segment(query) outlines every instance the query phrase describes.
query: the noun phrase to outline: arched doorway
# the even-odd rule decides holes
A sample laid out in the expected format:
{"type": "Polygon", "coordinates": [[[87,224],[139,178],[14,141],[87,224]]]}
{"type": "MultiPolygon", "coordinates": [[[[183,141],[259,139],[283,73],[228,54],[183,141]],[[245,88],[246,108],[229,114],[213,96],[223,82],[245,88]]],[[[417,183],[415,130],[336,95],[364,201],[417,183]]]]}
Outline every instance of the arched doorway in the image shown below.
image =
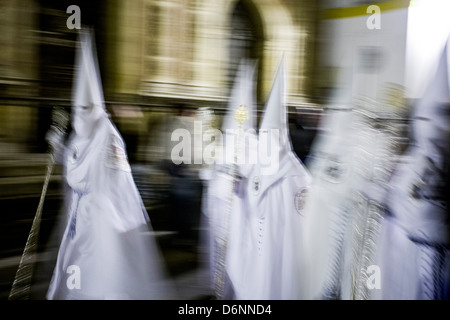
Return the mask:
{"type": "MultiPolygon", "coordinates": [[[[228,75],[227,78],[229,91],[231,89],[235,75],[241,59],[248,59],[257,60],[258,64],[257,71],[258,69],[257,75],[261,75],[263,63],[262,64],[264,36],[262,20],[255,6],[251,1],[243,0],[239,0],[235,4],[231,14],[230,22],[229,55],[228,75]]],[[[258,106],[261,102],[261,81],[257,80],[257,100],[258,106]]]]}

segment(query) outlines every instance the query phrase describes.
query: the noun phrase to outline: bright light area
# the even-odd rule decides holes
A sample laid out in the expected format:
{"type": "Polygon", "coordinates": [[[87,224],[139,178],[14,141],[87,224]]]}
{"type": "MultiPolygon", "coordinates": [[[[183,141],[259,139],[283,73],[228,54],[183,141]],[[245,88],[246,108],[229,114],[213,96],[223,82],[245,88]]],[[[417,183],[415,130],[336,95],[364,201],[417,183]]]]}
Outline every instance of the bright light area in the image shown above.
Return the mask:
{"type": "Polygon", "coordinates": [[[420,98],[429,78],[435,71],[436,64],[440,54],[450,34],[450,0],[412,0],[409,8],[407,38],[407,45],[406,78],[407,95],[411,98],[420,98]]]}

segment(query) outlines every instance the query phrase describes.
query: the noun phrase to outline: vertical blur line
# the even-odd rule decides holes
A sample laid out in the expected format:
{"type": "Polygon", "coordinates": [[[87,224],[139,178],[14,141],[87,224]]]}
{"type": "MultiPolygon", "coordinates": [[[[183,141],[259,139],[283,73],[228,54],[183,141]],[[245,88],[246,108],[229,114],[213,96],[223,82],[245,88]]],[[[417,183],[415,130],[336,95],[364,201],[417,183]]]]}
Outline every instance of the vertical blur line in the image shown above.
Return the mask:
{"type": "MultiPolygon", "coordinates": [[[[46,175],[38,206],[26,244],[16,274],[8,300],[28,300],[30,295],[32,279],[36,258],[39,235],[43,206],[49,182],[55,162],[55,158],[54,154],[57,150],[52,150],[53,153],[49,155],[50,157],[48,161],[46,175]]],[[[52,115],[53,125],[59,132],[64,133],[67,128],[69,120],[68,114],[62,109],[55,108],[52,115]]]]}
{"type": "Polygon", "coordinates": [[[446,0],[436,0],[432,1],[418,0],[413,0],[410,5],[408,15],[407,44],[407,52],[406,63],[407,65],[405,78],[408,91],[409,98],[414,99],[420,98],[424,92],[425,84],[433,74],[433,64],[439,57],[441,51],[445,44],[450,33],[450,19],[448,19],[448,13],[450,10],[450,1],[446,0]]]}
{"type": "Polygon", "coordinates": [[[33,221],[32,225],[22,256],[8,299],[9,300],[28,300],[31,289],[31,283],[36,257],[37,248],[43,204],[49,181],[53,168],[54,162],[52,157],[47,166],[47,171],[37,211],[33,221]]]}

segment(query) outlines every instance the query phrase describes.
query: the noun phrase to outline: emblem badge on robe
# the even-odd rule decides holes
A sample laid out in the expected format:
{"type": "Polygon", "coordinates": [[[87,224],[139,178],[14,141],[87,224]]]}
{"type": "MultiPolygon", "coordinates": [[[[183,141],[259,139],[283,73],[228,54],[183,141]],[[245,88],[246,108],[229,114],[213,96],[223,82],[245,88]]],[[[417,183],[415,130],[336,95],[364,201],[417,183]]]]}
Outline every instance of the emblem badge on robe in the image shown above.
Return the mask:
{"type": "Polygon", "coordinates": [[[108,147],[107,154],[107,166],[111,167],[111,168],[128,172],[131,172],[131,170],[125,150],[121,144],[119,139],[113,135],[111,138],[111,142],[108,147]]]}
{"type": "Polygon", "coordinates": [[[307,192],[307,188],[303,188],[296,193],[294,198],[295,206],[296,209],[299,214],[302,215],[306,200],[307,192]]]}
{"type": "Polygon", "coordinates": [[[325,174],[324,179],[329,182],[334,183],[339,183],[341,182],[346,170],[344,164],[337,160],[338,159],[330,158],[327,162],[327,167],[325,171],[325,174]]]}

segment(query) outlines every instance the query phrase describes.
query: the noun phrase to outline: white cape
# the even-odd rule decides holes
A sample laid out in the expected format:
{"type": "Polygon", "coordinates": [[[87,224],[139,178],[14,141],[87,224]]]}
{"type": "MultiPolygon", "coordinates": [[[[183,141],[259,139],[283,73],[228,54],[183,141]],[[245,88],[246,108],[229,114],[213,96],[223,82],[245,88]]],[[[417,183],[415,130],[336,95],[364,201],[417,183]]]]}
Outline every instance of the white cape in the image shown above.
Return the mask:
{"type": "Polygon", "coordinates": [[[437,186],[442,182],[440,174],[427,160],[427,155],[419,148],[414,147],[404,156],[391,181],[390,190],[386,204],[389,213],[384,219],[379,236],[376,261],[381,271],[381,288],[377,292],[376,299],[393,300],[447,300],[450,296],[450,248],[448,224],[448,209],[445,205],[445,199],[438,200],[441,196],[433,193],[439,190],[437,186]]]}
{"type": "Polygon", "coordinates": [[[309,174],[302,165],[300,161],[292,152],[288,152],[281,160],[277,174],[264,176],[260,175],[259,166],[255,166],[247,179],[242,181],[246,196],[233,211],[231,222],[229,248],[227,259],[227,269],[234,288],[235,298],[241,300],[286,300],[305,299],[305,261],[303,237],[304,229],[303,209],[311,179],[309,174]]]}
{"type": "Polygon", "coordinates": [[[69,187],[67,219],[68,221],[59,250],[57,261],[47,295],[48,299],[165,299],[172,296],[172,291],[164,276],[163,261],[152,233],[151,225],[141,198],[134,182],[127,159],[123,140],[105,113],[98,121],[94,133],[90,139],[82,140],[75,135],[69,140],[64,159],[66,181],[69,187]]]}

